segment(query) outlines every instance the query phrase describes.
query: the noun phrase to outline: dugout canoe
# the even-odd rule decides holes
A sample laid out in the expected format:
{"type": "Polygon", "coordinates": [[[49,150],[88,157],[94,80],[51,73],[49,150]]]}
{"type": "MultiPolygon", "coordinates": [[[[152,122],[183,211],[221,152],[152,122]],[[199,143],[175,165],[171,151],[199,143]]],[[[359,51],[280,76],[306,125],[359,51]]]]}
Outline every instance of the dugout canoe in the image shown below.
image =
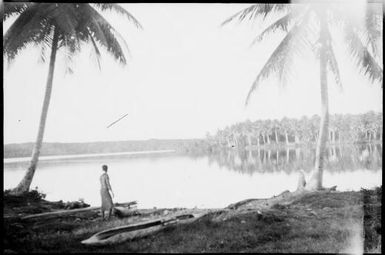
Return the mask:
{"type": "Polygon", "coordinates": [[[185,214],[177,216],[160,219],[128,225],[109,229],[99,232],[87,239],[80,242],[85,245],[99,246],[113,244],[117,244],[122,242],[131,240],[135,238],[138,238],[153,234],[161,230],[170,225],[191,223],[205,215],[207,213],[203,213],[199,214],[185,214]]]}
{"type": "MultiPolygon", "coordinates": [[[[68,215],[76,213],[91,211],[96,210],[100,210],[101,207],[99,206],[97,207],[89,207],[77,209],[67,210],[60,210],[52,212],[41,213],[37,214],[29,215],[21,217],[22,220],[33,219],[39,218],[54,217],[58,217],[66,215],[68,215]]],[[[137,201],[130,201],[132,202],[120,203],[115,203],[115,206],[130,207],[137,204],[137,201]]]]}

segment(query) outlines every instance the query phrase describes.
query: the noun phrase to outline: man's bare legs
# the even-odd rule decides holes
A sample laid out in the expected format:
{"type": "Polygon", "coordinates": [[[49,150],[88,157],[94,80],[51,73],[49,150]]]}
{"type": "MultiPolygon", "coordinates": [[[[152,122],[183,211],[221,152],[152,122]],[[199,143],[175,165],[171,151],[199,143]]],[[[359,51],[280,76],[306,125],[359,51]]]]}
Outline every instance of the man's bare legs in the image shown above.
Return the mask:
{"type": "Polygon", "coordinates": [[[103,222],[105,218],[105,214],[103,208],[101,211],[102,216],[102,220],[103,222]]]}
{"type": "Polygon", "coordinates": [[[109,212],[107,220],[109,220],[110,219],[112,214],[113,208],[109,209],[109,212]]]}

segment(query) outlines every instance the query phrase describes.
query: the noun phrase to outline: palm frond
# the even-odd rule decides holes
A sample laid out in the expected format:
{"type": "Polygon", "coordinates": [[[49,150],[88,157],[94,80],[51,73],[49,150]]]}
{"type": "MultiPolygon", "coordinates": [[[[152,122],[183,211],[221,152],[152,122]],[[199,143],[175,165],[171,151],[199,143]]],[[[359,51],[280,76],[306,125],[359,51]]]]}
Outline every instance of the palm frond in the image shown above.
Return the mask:
{"type": "Polygon", "coordinates": [[[89,30],[90,34],[95,38],[93,39],[102,45],[102,46],[106,48],[108,52],[112,54],[114,58],[123,64],[126,64],[126,59],[124,55],[123,51],[115,35],[118,34],[112,26],[98,13],[95,9],[88,5],[84,5],[84,13],[86,16],[86,20],[88,21],[85,25],[89,30]]]}
{"type": "Polygon", "coordinates": [[[78,16],[76,12],[76,8],[74,4],[60,4],[60,6],[58,6],[49,13],[49,17],[54,20],[55,20],[55,25],[59,28],[60,32],[60,34],[64,37],[75,37],[76,31],[77,26],[78,28],[78,16]]]}
{"type": "Polygon", "coordinates": [[[301,54],[305,48],[309,47],[309,43],[306,37],[306,31],[305,27],[310,17],[308,10],[302,20],[297,21],[293,27],[287,34],[278,46],[274,51],[261,70],[254,81],[249,91],[247,96],[245,105],[247,105],[253,92],[254,92],[261,81],[266,78],[273,73],[277,72],[280,80],[285,82],[287,77],[290,72],[291,66],[291,61],[293,61],[293,56],[296,55],[301,54]]]}
{"type": "Polygon", "coordinates": [[[4,10],[3,21],[7,20],[10,17],[14,15],[20,14],[25,11],[28,7],[34,4],[35,3],[21,2],[8,2],[3,4],[4,10]]]}
{"type": "Polygon", "coordinates": [[[340,89],[343,89],[342,83],[341,81],[339,69],[337,60],[336,59],[332,46],[329,42],[327,45],[326,43],[326,59],[329,69],[333,74],[336,84],[338,85],[340,89]]]}
{"type": "Polygon", "coordinates": [[[380,46],[379,48],[377,43],[382,39],[383,32],[382,21],[383,18],[382,13],[382,6],[377,4],[368,4],[367,6],[365,18],[365,29],[363,29],[364,34],[365,32],[366,38],[366,43],[370,45],[374,56],[377,56],[382,55],[382,49],[380,46]]]}
{"type": "Polygon", "coordinates": [[[74,73],[73,70],[72,65],[73,67],[73,58],[76,53],[80,51],[80,42],[76,36],[72,37],[67,36],[62,39],[64,48],[64,57],[66,65],[66,73],[72,74],[74,73]]]}
{"type": "Polygon", "coordinates": [[[125,16],[138,28],[143,29],[142,25],[139,22],[135,17],[122,7],[120,5],[116,4],[98,3],[94,3],[95,6],[102,11],[109,10],[116,12],[118,14],[124,15],[125,16]]]}
{"type": "Polygon", "coordinates": [[[222,21],[221,26],[223,26],[232,21],[236,19],[240,22],[241,22],[247,18],[250,20],[255,18],[258,16],[262,15],[264,20],[268,14],[272,12],[285,10],[286,9],[290,8],[290,4],[255,4],[245,9],[240,11],[227,19],[223,22],[222,21]]]}
{"type": "MultiPolygon", "coordinates": [[[[19,52],[30,44],[34,44],[41,47],[41,61],[46,61],[48,49],[52,46],[53,28],[58,34],[58,48],[63,48],[66,62],[72,64],[72,58],[76,53],[80,51],[80,41],[91,42],[95,53],[97,62],[100,70],[100,61],[101,53],[98,47],[106,48],[107,52],[111,53],[120,63],[125,64],[126,58],[121,46],[126,46],[128,54],[130,53],[126,42],[122,36],[117,32],[91,4],[77,4],[73,3],[69,4],[43,3],[15,3],[9,4],[7,3],[5,7],[5,19],[15,14],[20,14],[10,27],[4,36],[3,41],[3,55],[11,62],[19,52]]],[[[141,28],[140,24],[132,15],[119,5],[113,4],[94,4],[100,11],[110,10],[118,13],[124,15],[138,27],[141,28]]],[[[66,71],[71,73],[71,64],[66,71]]]]}
{"type": "Polygon", "coordinates": [[[347,42],[347,45],[352,57],[360,71],[367,75],[372,82],[376,80],[382,83],[383,77],[383,70],[381,66],[377,63],[375,59],[371,54],[366,46],[364,45],[356,31],[350,26],[346,24],[345,29],[345,38],[347,42]]]}
{"type": "MultiPolygon", "coordinates": [[[[36,36],[34,42],[34,43],[37,47],[39,44],[41,48],[41,52],[40,57],[41,62],[45,63],[47,59],[47,55],[48,47],[49,49],[52,44],[53,36],[53,25],[49,24],[45,24],[42,29],[43,29],[43,32],[36,36]]],[[[48,20],[47,23],[49,22],[48,20]]]]}
{"type": "Polygon", "coordinates": [[[277,30],[281,30],[287,32],[288,30],[289,23],[292,21],[293,17],[294,16],[290,13],[288,14],[287,14],[282,17],[269,26],[263,31],[252,41],[251,45],[253,45],[257,42],[259,42],[267,35],[276,31],[277,30]]]}
{"type": "Polygon", "coordinates": [[[100,51],[94,39],[89,32],[88,30],[87,32],[88,34],[93,46],[95,55],[99,70],[101,70],[101,65],[100,61],[101,55],[100,51]]]}
{"type": "Polygon", "coordinates": [[[285,10],[287,13],[283,16],[274,22],[265,29],[252,41],[251,45],[255,44],[256,42],[260,42],[267,35],[276,31],[277,30],[288,32],[288,27],[291,25],[289,24],[295,22],[295,20],[300,20],[306,12],[307,6],[290,6],[290,8],[286,8],[285,10]]]}
{"type": "Polygon", "coordinates": [[[8,61],[13,60],[20,50],[24,49],[27,45],[35,42],[37,38],[42,38],[47,31],[45,26],[48,25],[45,15],[48,10],[39,7],[39,5],[32,5],[24,11],[22,15],[20,15],[10,27],[4,36],[3,41],[3,54],[7,56],[8,61]]]}

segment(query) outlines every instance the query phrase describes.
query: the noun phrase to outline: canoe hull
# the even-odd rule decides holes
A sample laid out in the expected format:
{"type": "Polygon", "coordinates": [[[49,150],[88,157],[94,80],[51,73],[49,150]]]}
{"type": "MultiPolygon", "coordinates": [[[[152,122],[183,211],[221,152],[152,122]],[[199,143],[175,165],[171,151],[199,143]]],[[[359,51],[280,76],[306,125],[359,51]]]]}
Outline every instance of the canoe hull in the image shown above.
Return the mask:
{"type": "Polygon", "coordinates": [[[160,225],[156,226],[150,227],[149,228],[132,231],[127,232],[123,233],[117,234],[106,239],[100,240],[95,236],[93,236],[88,239],[81,242],[81,243],[85,245],[96,246],[101,246],[120,243],[131,240],[137,238],[143,237],[148,235],[157,233],[158,232],[164,228],[164,226],[160,225]]]}
{"type": "Polygon", "coordinates": [[[198,215],[194,215],[190,218],[185,218],[180,220],[176,218],[171,218],[144,223],[130,225],[114,228],[97,233],[89,238],[81,242],[82,244],[92,246],[101,246],[105,245],[116,244],[142,237],[157,233],[165,228],[170,225],[181,224],[186,224],[191,223],[201,217],[205,214],[200,214],[198,215]],[[141,229],[136,229],[142,227],[141,226],[145,227],[141,229]],[[150,227],[146,227],[147,224],[150,227]],[[129,230],[134,229],[136,230],[129,230]],[[116,234],[113,233],[116,232],[116,234]]]}

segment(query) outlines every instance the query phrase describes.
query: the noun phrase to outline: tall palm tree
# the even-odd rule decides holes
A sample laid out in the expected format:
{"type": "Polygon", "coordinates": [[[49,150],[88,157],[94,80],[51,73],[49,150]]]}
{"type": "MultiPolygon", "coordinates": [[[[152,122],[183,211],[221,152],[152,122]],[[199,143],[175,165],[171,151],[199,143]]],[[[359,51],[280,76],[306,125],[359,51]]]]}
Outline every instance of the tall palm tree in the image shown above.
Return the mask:
{"type": "Polygon", "coordinates": [[[263,125],[261,120],[258,120],[254,122],[252,126],[252,131],[255,136],[257,140],[257,147],[260,147],[260,138],[262,130],[262,125],[263,125]]]}
{"type": "Polygon", "coordinates": [[[281,130],[281,126],[279,121],[275,119],[274,119],[272,123],[272,127],[274,131],[274,135],[276,144],[280,143],[279,142],[279,133],[281,130]]]}
{"type": "Polygon", "coordinates": [[[382,144],[382,138],[383,122],[383,117],[382,113],[377,113],[376,124],[377,128],[378,127],[379,136],[379,140],[382,144]]]}
{"type": "Polygon", "coordinates": [[[294,119],[293,119],[292,123],[292,127],[295,132],[294,139],[296,144],[300,143],[309,142],[311,141],[311,128],[309,119],[305,116],[303,116],[300,120],[294,119]]]}
{"type": "Polygon", "coordinates": [[[31,162],[24,177],[12,193],[19,194],[28,191],[34,175],[37,165],[42,144],[52,89],[56,56],[59,49],[63,50],[67,58],[71,59],[76,53],[80,52],[81,46],[81,42],[91,43],[100,68],[99,60],[101,56],[100,47],[105,49],[119,62],[124,65],[126,64],[126,58],[120,43],[126,44],[124,40],[119,34],[104,18],[98,11],[102,11],[109,10],[125,16],[131,22],[137,27],[141,28],[140,24],[132,15],[119,5],[98,3],[92,4],[68,4],[46,3],[5,3],[3,21],[15,15],[19,15],[7,31],[3,39],[3,54],[9,62],[15,59],[18,54],[30,44],[34,44],[41,47],[41,54],[44,59],[47,48],[51,49],[49,61],[49,68],[44,99],[36,142],[33,149],[31,162]]]}
{"type": "Polygon", "coordinates": [[[272,131],[273,124],[272,120],[268,119],[264,121],[264,127],[263,125],[265,136],[266,136],[267,144],[270,145],[270,135],[272,131]]]}
{"type": "Polygon", "coordinates": [[[285,141],[286,145],[289,145],[289,133],[291,133],[291,129],[290,120],[286,117],[284,117],[281,121],[281,126],[283,130],[285,137],[285,141]]]}
{"type": "Polygon", "coordinates": [[[381,3],[375,6],[368,4],[364,24],[355,21],[351,14],[346,9],[347,4],[321,4],[307,3],[294,5],[286,4],[257,4],[240,11],[222,23],[223,25],[235,19],[241,21],[262,16],[264,18],[271,13],[281,15],[277,20],[266,28],[254,41],[261,41],[266,35],[277,30],[284,31],[286,35],[267,61],[257,76],[249,91],[246,101],[247,106],[252,94],[260,84],[262,80],[276,72],[280,80],[285,85],[295,57],[312,50],[319,60],[321,96],[321,120],[316,150],[316,156],[315,167],[311,179],[306,186],[308,190],[322,189],[322,180],[325,150],[328,131],[329,116],[327,75],[330,70],[335,78],[336,85],[342,86],[337,62],[332,45],[332,39],[330,29],[331,25],[339,28],[345,37],[346,44],[358,68],[364,72],[372,81],[377,80],[382,82],[383,76],[383,71],[376,56],[382,55],[382,49],[378,47],[378,41],[383,36],[381,27],[382,15],[381,3]]]}

